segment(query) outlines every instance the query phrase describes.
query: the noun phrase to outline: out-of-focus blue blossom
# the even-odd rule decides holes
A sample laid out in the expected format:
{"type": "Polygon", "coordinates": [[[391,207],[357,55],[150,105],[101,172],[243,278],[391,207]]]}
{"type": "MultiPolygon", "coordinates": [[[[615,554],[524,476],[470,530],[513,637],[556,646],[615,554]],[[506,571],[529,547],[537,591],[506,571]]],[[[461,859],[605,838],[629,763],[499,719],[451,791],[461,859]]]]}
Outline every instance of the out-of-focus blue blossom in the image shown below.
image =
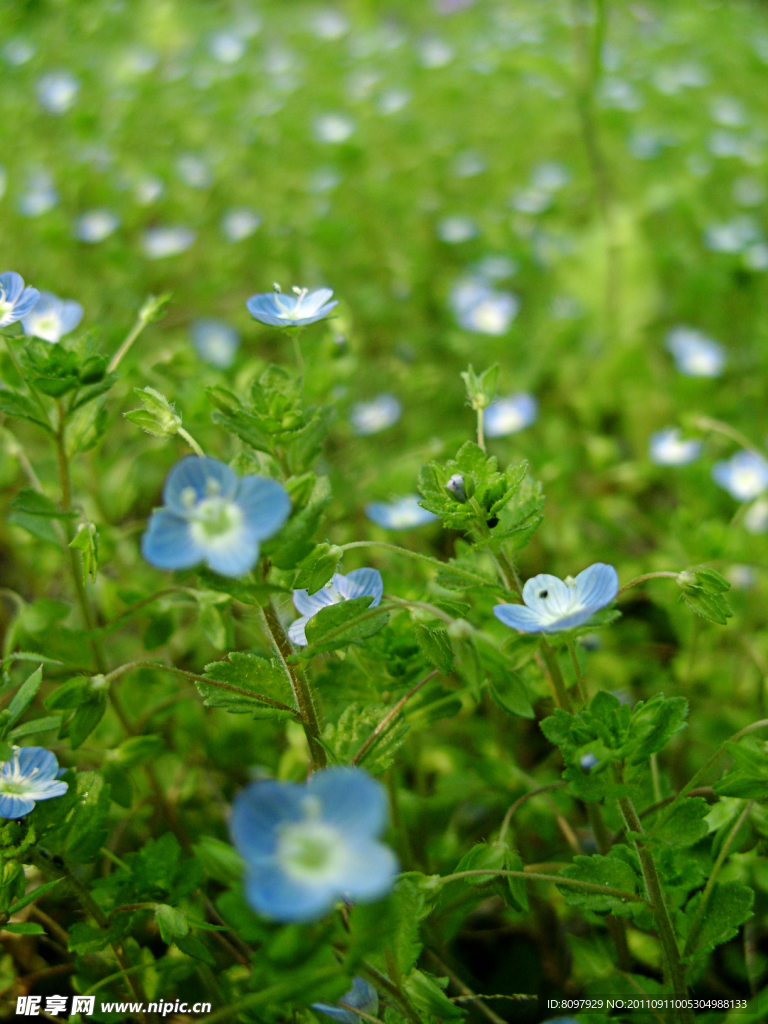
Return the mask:
{"type": "Polygon", "coordinates": [[[543,212],[553,204],[553,197],[550,190],[541,188],[530,187],[525,189],[515,191],[510,198],[510,206],[518,212],[533,215],[543,212]]]}
{"type": "Polygon", "coordinates": [[[744,207],[753,207],[761,205],[765,201],[766,195],[766,190],[764,185],[760,179],[752,176],[738,177],[733,183],[732,190],[732,194],[735,202],[744,207]]]}
{"type": "Polygon", "coordinates": [[[174,226],[160,226],[147,229],[143,236],[143,250],[146,257],[150,259],[160,259],[183,253],[191,247],[196,238],[196,233],[193,229],[179,225],[174,226]]]}
{"type": "Polygon", "coordinates": [[[714,122],[726,127],[739,127],[745,125],[747,120],[746,112],[741,102],[733,97],[723,96],[718,96],[713,98],[710,104],[710,116],[714,122]]]}
{"type": "Polygon", "coordinates": [[[353,406],[350,413],[350,420],[354,433],[360,436],[368,436],[384,430],[393,425],[399,420],[402,413],[402,405],[394,395],[384,393],[378,396],[371,401],[358,403],[353,406]]]}
{"type": "Polygon", "coordinates": [[[56,343],[65,335],[71,332],[81,321],[83,314],[83,307],[76,300],[63,300],[52,293],[43,291],[33,309],[21,319],[25,335],[37,337],[50,343],[56,343]]]}
{"type": "MultiPolygon", "coordinates": [[[[377,990],[360,976],[354,976],[351,989],[339,999],[339,1003],[353,1007],[375,1017],[378,1011],[379,1002],[377,990]]],[[[317,1002],[311,1004],[311,1008],[322,1013],[343,1024],[359,1024],[363,1019],[357,1014],[341,1006],[317,1002]]]]}
{"type": "Polygon", "coordinates": [[[226,238],[231,242],[236,242],[246,239],[255,233],[261,224],[262,218],[252,210],[245,208],[231,209],[224,214],[221,223],[221,229],[226,238]]]}
{"type": "Polygon", "coordinates": [[[33,172],[29,177],[26,189],[19,198],[17,206],[18,210],[23,216],[32,217],[40,216],[54,208],[59,203],[59,195],[54,186],[52,176],[46,171],[37,170],[33,172]]]}
{"type": "Polygon", "coordinates": [[[182,181],[191,188],[202,190],[209,188],[213,182],[213,174],[207,161],[201,157],[192,153],[184,153],[176,159],[176,170],[182,181]]]}
{"type": "Polygon", "coordinates": [[[308,191],[315,194],[321,194],[333,190],[340,184],[343,179],[341,174],[335,167],[320,167],[310,175],[307,187],[308,191]]]}
{"type": "Polygon", "coordinates": [[[716,463],[711,471],[714,481],[729,492],[736,500],[744,502],[754,500],[768,488],[768,463],[758,452],[743,450],[733,455],[729,460],[716,463]]]}
{"type": "Polygon", "coordinates": [[[489,438],[495,438],[509,435],[517,432],[532,424],[536,420],[538,412],[538,403],[534,397],[525,393],[516,394],[499,398],[483,411],[483,423],[485,435],[489,438]]]}
{"type": "Polygon", "coordinates": [[[598,98],[601,106],[612,109],[618,109],[626,111],[636,111],[642,108],[643,104],[642,98],[635,86],[627,80],[615,77],[604,77],[600,85],[598,98]]]}
{"type": "Polygon", "coordinates": [[[299,646],[307,646],[305,631],[306,623],[323,608],[359,597],[372,596],[373,600],[370,607],[378,607],[383,595],[383,581],[379,571],[372,568],[362,568],[351,572],[345,576],[339,573],[334,574],[332,580],[311,596],[306,589],[293,591],[293,602],[300,615],[289,627],[288,634],[292,642],[299,646]]]}
{"type": "Polygon", "coordinates": [[[220,575],[232,577],[241,576],[251,570],[258,560],[261,541],[276,534],[290,514],[290,500],[284,487],[278,481],[254,475],[239,477],[230,467],[213,458],[188,456],[175,465],[167,478],[163,493],[164,507],[154,511],[142,539],[142,554],[151,564],[163,569],[181,569],[190,568],[203,562],[220,575]]]}
{"type": "Polygon", "coordinates": [[[355,131],[355,123],[350,117],[341,113],[328,113],[317,117],[313,123],[313,134],[318,142],[330,144],[340,144],[348,140],[355,131]]]}
{"type": "Polygon", "coordinates": [[[710,77],[706,68],[695,62],[682,62],[676,65],[659,66],[653,73],[652,82],[657,91],[665,95],[674,95],[686,88],[700,88],[705,86],[709,83],[710,77]]]}
{"type": "Polygon", "coordinates": [[[630,154],[640,160],[648,160],[656,158],[663,150],[666,143],[666,137],[656,132],[648,130],[639,130],[630,134],[627,143],[630,154]]]}
{"type": "Polygon", "coordinates": [[[584,772],[589,773],[598,763],[598,759],[592,752],[584,754],[580,757],[579,762],[580,766],[584,772]]]}
{"type": "Polygon", "coordinates": [[[768,269],[768,244],[761,242],[747,248],[742,255],[742,262],[747,269],[754,271],[763,271],[768,269]]]}
{"type": "Polygon", "coordinates": [[[246,303],[247,309],[257,321],[271,326],[288,327],[303,326],[324,319],[338,304],[338,300],[330,301],[333,294],[333,289],[324,288],[313,290],[294,288],[292,294],[283,294],[276,284],[272,293],[262,293],[251,296],[246,303]]]}
{"type": "Polygon", "coordinates": [[[377,101],[377,108],[380,113],[386,116],[392,115],[398,112],[408,105],[411,100],[412,94],[408,90],[397,87],[393,87],[382,92],[377,101]]]}
{"type": "Polygon", "coordinates": [[[25,287],[23,278],[17,272],[7,271],[0,274],[0,327],[4,327],[23,318],[32,311],[39,301],[40,295],[39,291],[33,287],[25,287]]]}
{"type": "Polygon", "coordinates": [[[488,163],[485,157],[477,151],[471,150],[466,150],[457,154],[452,163],[452,171],[455,176],[461,178],[466,178],[473,177],[482,173],[487,169],[488,163]]]}
{"type": "Polygon", "coordinates": [[[350,25],[348,17],[342,12],[334,8],[324,8],[313,13],[311,20],[311,30],[316,38],[328,41],[334,41],[341,38],[349,31],[350,25]]]}
{"type": "Polygon", "coordinates": [[[698,377],[717,377],[722,373],[725,362],[725,354],[722,346],[698,330],[679,325],[668,332],[666,340],[666,347],[674,357],[677,369],[684,375],[698,377]]]}
{"type": "Polygon", "coordinates": [[[125,75],[129,77],[137,77],[147,74],[156,68],[159,62],[159,57],[157,53],[144,47],[132,47],[125,53],[122,63],[122,70],[125,75]]]}
{"type": "Polygon", "coordinates": [[[246,863],[245,896],[256,912],[277,921],[305,921],[317,919],[331,910],[337,901],[371,902],[385,895],[392,888],[399,865],[392,851],[377,840],[387,822],[386,789],[360,768],[336,766],[316,771],[305,784],[267,780],[253,783],[234,800],[230,825],[233,842],[246,863]]]}
{"type": "Polygon", "coordinates": [[[195,347],[200,357],[206,362],[219,369],[226,369],[233,364],[240,341],[240,336],[236,329],[225,322],[206,318],[202,318],[193,322],[190,327],[190,333],[195,347]]]}
{"type": "Polygon", "coordinates": [[[80,88],[80,84],[77,78],[68,71],[58,71],[45,74],[37,81],[37,91],[38,101],[44,109],[53,114],[62,114],[69,110],[75,103],[80,88]]]}
{"type": "Polygon", "coordinates": [[[466,330],[477,333],[500,336],[507,332],[519,309],[519,300],[513,293],[495,290],[483,282],[476,279],[462,279],[452,289],[450,301],[459,324],[466,330]]]}
{"type": "Polygon", "coordinates": [[[29,40],[23,37],[17,36],[10,39],[6,42],[2,48],[2,57],[8,64],[14,67],[20,66],[26,63],[34,57],[36,50],[35,45],[29,40]]]}
{"type": "Polygon", "coordinates": [[[479,228],[476,222],[470,217],[457,215],[447,217],[441,220],[437,227],[437,234],[440,240],[449,244],[459,244],[479,236],[479,228]]]}
{"type": "Polygon", "coordinates": [[[407,530],[437,520],[439,517],[420,506],[418,496],[411,494],[387,503],[383,502],[371,502],[365,508],[365,514],[376,524],[390,530],[407,530]]]}
{"type": "Polygon", "coordinates": [[[240,33],[232,30],[224,30],[212,34],[208,41],[208,51],[213,58],[225,64],[233,64],[240,60],[244,54],[247,46],[246,41],[240,33]]]}
{"type": "Polygon", "coordinates": [[[159,178],[150,175],[146,175],[139,179],[135,186],[134,193],[134,198],[137,204],[141,206],[146,206],[150,205],[159,199],[163,194],[165,190],[165,186],[159,178]]]}
{"type": "Polygon", "coordinates": [[[455,54],[452,45],[445,40],[436,36],[428,36],[421,40],[418,47],[419,55],[419,60],[422,66],[429,69],[434,69],[446,66],[453,60],[455,54]]]}
{"type": "Polygon", "coordinates": [[[740,136],[732,132],[724,130],[718,130],[711,133],[707,140],[707,149],[709,153],[717,158],[743,157],[745,150],[745,140],[740,136]]]}
{"type": "Polygon", "coordinates": [[[89,243],[97,243],[109,237],[118,227],[120,223],[119,217],[111,211],[104,209],[94,209],[83,214],[77,219],[75,227],[75,235],[81,241],[89,243]]]}
{"type": "Polygon", "coordinates": [[[683,466],[695,461],[701,453],[703,445],[700,440],[682,438],[680,429],[676,427],[670,427],[654,433],[649,440],[649,456],[652,462],[661,466],[683,466]]]}
{"type": "Polygon", "coordinates": [[[508,256],[491,254],[480,259],[472,268],[473,273],[480,281],[493,282],[507,279],[515,275],[519,270],[519,264],[508,256]]]}
{"type": "Polygon", "coordinates": [[[68,790],[68,783],[58,781],[59,766],[55,755],[44,747],[14,747],[12,759],[2,764],[0,771],[0,817],[7,819],[18,819],[30,813],[34,808],[36,802],[62,796],[68,790]]]}
{"type": "Polygon", "coordinates": [[[561,189],[570,183],[572,175],[567,166],[558,161],[551,160],[539,163],[534,169],[531,176],[531,187],[553,192],[561,189]]]}
{"type": "MultiPolygon", "coordinates": [[[[725,575],[728,580],[735,588],[743,590],[748,590],[752,588],[757,581],[757,574],[754,568],[750,565],[736,564],[731,566],[725,571],[725,575]]],[[[768,502],[763,502],[766,506],[766,514],[768,514],[768,502]]],[[[768,520],[765,527],[768,528],[768,520]]],[[[766,532],[764,530],[756,532],[766,532]]]]}
{"type": "Polygon", "coordinates": [[[567,577],[565,581],[548,574],[540,574],[527,581],[523,588],[522,594],[524,605],[502,604],[494,607],[495,616],[506,625],[524,632],[540,632],[549,633],[573,628],[585,622],[595,613],[613,600],[618,590],[618,577],[614,567],[601,563],[596,563],[579,573],[575,579],[567,577]]]}
{"type": "Polygon", "coordinates": [[[550,314],[554,320],[564,320],[577,319],[583,315],[583,310],[581,304],[576,298],[566,295],[554,296],[550,305],[550,314]]]}
{"type": "Polygon", "coordinates": [[[760,241],[760,231],[758,225],[752,217],[741,215],[727,222],[710,225],[705,230],[704,241],[707,248],[715,252],[737,254],[760,241]]]}

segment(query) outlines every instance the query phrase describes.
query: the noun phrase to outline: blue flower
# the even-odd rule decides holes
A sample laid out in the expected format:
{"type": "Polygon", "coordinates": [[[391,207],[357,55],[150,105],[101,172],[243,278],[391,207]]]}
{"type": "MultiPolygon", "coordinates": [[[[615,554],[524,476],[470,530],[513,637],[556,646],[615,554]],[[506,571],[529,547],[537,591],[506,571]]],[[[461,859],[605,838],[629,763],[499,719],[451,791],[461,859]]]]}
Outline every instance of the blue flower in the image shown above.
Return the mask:
{"type": "Polygon", "coordinates": [[[450,302],[460,326],[466,330],[476,333],[498,336],[505,334],[517,314],[520,304],[518,299],[512,292],[496,291],[486,281],[475,278],[465,278],[457,282],[451,292],[450,302]]]}
{"type": "MultiPolygon", "coordinates": [[[[372,1016],[377,1016],[379,1002],[378,994],[375,988],[359,976],[354,976],[351,989],[339,999],[339,1003],[354,1007],[372,1016]]],[[[357,1014],[338,1005],[333,1005],[319,1002],[311,1004],[311,1008],[320,1012],[343,1024],[361,1024],[362,1018],[357,1014]]]]}
{"type": "Polygon", "coordinates": [[[40,747],[31,746],[21,748],[15,747],[11,760],[3,763],[0,772],[0,817],[8,819],[18,819],[31,812],[37,801],[45,800],[63,795],[68,790],[68,784],[57,780],[59,766],[54,753],[40,747]]]}
{"type": "Polygon", "coordinates": [[[231,830],[234,844],[246,862],[245,894],[249,903],[259,914],[277,921],[307,921],[322,917],[342,898],[365,903],[379,899],[391,889],[399,866],[391,849],[377,841],[387,822],[387,802],[385,788],[360,768],[335,766],[318,771],[304,784],[259,780],[240,793],[233,804],[231,830]]]}
{"type": "Polygon", "coordinates": [[[565,581],[548,574],[540,574],[528,580],[524,586],[522,594],[524,605],[501,604],[494,607],[495,616],[506,625],[524,632],[540,632],[549,633],[573,628],[585,622],[597,611],[611,602],[618,592],[618,577],[614,567],[601,563],[595,563],[580,573],[575,579],[567,577],[565,581]]]}
{"type": "Polygon", "coordinates": [[[738,452],[729,460],[716,463],[712,470],[713,479],[739,501],[750,501],[764,492],[768,487],[768,463],[758,452],[744,450],[738,452]]]}
{"type": "Polygon", "coordinates": [[[373,600],[370,607],[378,607],[383,595],[383,581],[379,571],[372,568],[362,568],[351,572],[346,576],[336,573],[329,583],[312,595],[305,589],[293,591],[294,604],[301,617],[295,620],[288,629],[288,634],[293,643],[300,646],[306,646],[308,642],[305,633],[305,627],[308,621],[324,607],[365,596],[372,596],[373,600]]]}
{"type": "Polygon", "coordinates": [[[65,335],[71,332],[81,321],[83,314],[83,307],[75,300],[63,300],[51,293],[43,291],[33,309],[22,318],[22,325],[26,335],[40,338],[50,343],[56,343],[65,335]]]}
{"type": "Polygon", "coordinates": [[[192,339],[199,356],[205,361],[216,368],[225,369],[231,366],[240,343],[240,337],[236,329],[224,322],[212,319],[203,318],[193,322],[190,328],[192,339]]]}
{"type": "Polygon", "coordinates": [[[183,253],[192,246],[196,238],[196,233],[193,229],[180,225],[173,226],[159,226],[147,229],[144,233],[142,243],[145,256],[150,259],[160,259],[183,253]]]}
{"type": "Polygon", "coordinates": [[[294,288],[294,295],[286,295],[280,291],[279,286],[275,285],[275,290],[270,293],[257,294],[248,299],[246,303],[247,309],[256,320],[267,325],[283,327],[303,326],[325,318],[338,304],[338,300],[329,301],[334,293],[331,289],[323,288],[312,291],[294,288]]]}
{"type": "Polygon", "coordinates": [[[350,415],[350,420],[354,433],[360,436],[368,436],[379,432],[393,425],[399,420],[402,412],[402,405],[396,397],[387,393],[378,396],[369,402],[358,403],[353,406],[350,415]]]}
{"type": "Polygon", "coordinates": [[[702,450],[702,442],[696,439],[682,439],[680,428],[672,427],[654,433],[649,440],[649,456],[652,462],[661,466],[680,466],[689,464],[698,458],[702,450]]]}
{"type": "Polygon", "coordinates": [[[681,326],[668,331],[666,346],[673,356],[678,370],[685,375],[697,377],[716,377],[721,375],[725,362],[725,355],[722,346],[696,329],[681,326]]]}
{"type": "Polygon", "coordinates": [[[436,520],[440,518],[419,505],[419,499],[417,495],[410,494],[389,503],[381,502],[375,502],[368,504],[365,508],[366,515],[376,524],[390,530],[407,530],[436,520]]]}
{"type": "Polygon", "coordinates": [[[40,298],[40,292],[32,287],[25,287],[23,278],[17,273],[12,271],[8,271],[0,274],[0,327],[4,327],[21,319],[33,310],[40,298]]]}
{"type": "Polygon", "coordinates": [[[188,456],[175,465],[168,476],[163,493],[164,507],[154,511],[142,540],[142,554],[151,564],[164,569],[185,569],[204,562],[218,574],[233,577],[242,576],[253,568],[259,558],[259,542],[278,532],[290,513],[290,500],[284,487],[275,480],[252,475],[240,478],[224,463],[208,457],[188,456]]]}
{"type": "Polygon", "coordinates": [[[120,218],[111,211],[104,209],[94,209],[80,216],[76,222],[75,235],[81,241],[93,244],[100,242],[110,236],[120,226],[120,218]]]}
{"type": "Polygon", "coordinates": [[[506,436],[519,431],[535,422],[538,412],[538,405],[536,399],[529,394],[521,393],[497,399],[483,413],[484,430],[487,437],[492,438],[506,436]]]}
{"type": "Polygon", "coordinates": [[[66,71],[56,71],[44,75],[37,81],[37,93],[40,104],[49,112],[55,114],[63,114],[75,103],[80,87],[79,81],[70,73],[66,71]]]}

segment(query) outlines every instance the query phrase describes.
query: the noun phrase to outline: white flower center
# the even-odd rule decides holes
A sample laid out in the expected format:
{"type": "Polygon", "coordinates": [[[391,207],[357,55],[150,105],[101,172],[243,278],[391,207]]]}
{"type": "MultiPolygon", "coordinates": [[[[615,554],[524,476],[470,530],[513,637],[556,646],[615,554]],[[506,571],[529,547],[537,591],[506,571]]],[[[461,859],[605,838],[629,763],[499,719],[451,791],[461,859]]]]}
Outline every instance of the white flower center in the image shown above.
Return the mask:
{"type": "Polygon", "coordinates": [[[335,828],[313,817],[309,817],[303,821],[284,826],[280,834],[276,856],[278,864],[288,876],[298,882],[309,884],[320,884],[342,878],[346,859],[346,852],[342,838],[335,828]]]}
{"type": "Polygon", "coordinates": [[[243,523],[243,513],[237,504],[217,496],[212,496],[201,500],[195,507],[191,518],[190,531],[194,540],[205,547],[228,545],[239,533],[243,523]]]}

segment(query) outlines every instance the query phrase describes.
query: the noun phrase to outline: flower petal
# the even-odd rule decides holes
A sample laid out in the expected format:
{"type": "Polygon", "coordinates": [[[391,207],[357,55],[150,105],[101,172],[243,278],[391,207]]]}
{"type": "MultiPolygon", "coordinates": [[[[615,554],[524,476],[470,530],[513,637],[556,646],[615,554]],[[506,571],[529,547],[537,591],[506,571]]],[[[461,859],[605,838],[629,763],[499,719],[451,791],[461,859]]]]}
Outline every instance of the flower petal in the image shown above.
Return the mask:
{"type": "Polygon", "coordinates": [[[62,303],[60,314],[61,335],[64,335],[72,331],[80,322],[83,316],[84,311],[81,304],[73,300],[67,300],[62,303]]]}
{"type": "Polygon", "coordinates": [[[239,793],[233,803],[230,824],[230,832],[235,846],[246,861],[252,864],[258,864],[272,857],[278,841],[278,830],[281,825],[302,820],[304,813],[301,803],[304,793],[304,787],[297,784],[266,780],[253,783],[239,793]]]}
{"type": "Polygon", "coordinates": [[[243,576],[255,566],[258,560],[260,549],[259,543],[243,530],[231,533],[231,541],[226,546],[221,543],[221,538],[217,538],[217,543],[204,550],[204,560],[211,569],[221,575],[233,578],[243,576]]]}
{"type": "Polygon", "coordinates": [[[340,594],[348,600],[364,596],[370,596],[374,598],[371,607],[378,607],[383,595],[383,581],[379,571],[372,568],[362,568],[351,572],[345,576],[336,573],[333,578],[333,583],[340,594]]]}
{"type": "Polygon", "coordinates": [[[309,886],[288,878],[278,867],[271,865],[251,869],[246,876],[246,896],[251,906],[259,913],[274,920],[287,922],[315,920],[330,911],[340,897],[335,888],[327,885],[317,885],[309,886]]]}
{"type": "Polygon", "coordinates": [[[298,646],[307,646],[308,642],[305,633],[305,628],[310,616],[303,616],[292,623],[288,630],[288,635],[291,642],[298,646]]]}
{"type": "Polygon", "coordinates": [[[603,563],[596,563],[576,575],[576,592],[579,604],[593,612],[605,606],[615,598],[619,585],[618,575],[614,567],[603,563]]]}
{"type": "Polygon", "coordinates": [[[153,512],[146,531],[142,537],[141,548],[144,558],[154,566],[164,569],[180,569],[189,568],[200,563],[203,559],[205,553],[191,535],[189,523],[169,509],[162,508],[153,512]]]}
{"type": "Polygon", "coordinates": [[[360,767],[334,766],[315,773],[306,785],[306,794],[320,799],[322,820],[338,829],[346,838],[364,840],[376,838],[385,827],[388,815],[388,803],[385,788],[360,767]]]}
{"type": "Polygon", "coordinates": [[[291,503],[287,491],[278,481],[264,477],[250,475],[242,478],[234,500],[244,513],[245,526],[255,539],[262,540],[272,536],[281,528],[291,511],[291,503]]]}
{"type": "Polygon", "coordinates": [[[175,464],[164,483],[163,500],[167,507],[181,516],[186,516],[189,512],[189,506],[181,501],[182,494],[190,488],[194,490],[197,501],[211,495],[211,488],[218,488],[218,492],[222,497],[229,498],[233,497],[237,491],[239,479],[234,471],[224,463],[214,458],[190,455],[175,464]]]}
{"type": "Polygon", "coordinates": [[[45,748],[34,746],[20,748],[18,756],[19,767],[22,775],[30,776],[35,772],[35,781],[48,781],[56,778],[59,768],[56,756],[50,751],[45,748]]]}
{"type": "Polygon", "coordinates": [[[531,633],[543,631],[543,626],[540,616],[533,610],[523,605],[503,604],[494,607],[493,612],[500,621],[509,627],[531,633]]]}
{"type": "Polygon", "coordinates": [[[25,797],[0,793],[0,817],[8,819],[17,819],[31,812],[35,806],[34,801],[25,797]]]}
{"type": "Polygon", "coordinates": [[[391,890],[399,870],[399,864],[393,851],[382,843],[373,841],[362,841],[348,846],[344,867],[344,877],[342,881],[342,894],[353,901],[368,902],[378,899],[391,890]]]}
{"type": "Polygon", "coordinates": [[[5,301],[9,303],[15,303],[17,299],[21,294],[24,289],[24,280],[18,273],[11,271],[0,273],[0,288],[3,292],[5,297],[5,301]]]}
{"type": "Polygon", "coordinates": [[[338,602],[338,593],[333,583],[328,583],[310,596],[306,589],[293,590],[293,599],[294,605],[301,615],[310,618],[322,609],[338,602]]]}
{"type": "Polygon", "coordinates": [[[549,574],[539,574],[526,582],[523,588],[522,596],[526,605],[539,615],[550,621],[557,616],[567,614],[572,608],[574,601],[574,590],[570,588],[559,578],[549,574]]]}

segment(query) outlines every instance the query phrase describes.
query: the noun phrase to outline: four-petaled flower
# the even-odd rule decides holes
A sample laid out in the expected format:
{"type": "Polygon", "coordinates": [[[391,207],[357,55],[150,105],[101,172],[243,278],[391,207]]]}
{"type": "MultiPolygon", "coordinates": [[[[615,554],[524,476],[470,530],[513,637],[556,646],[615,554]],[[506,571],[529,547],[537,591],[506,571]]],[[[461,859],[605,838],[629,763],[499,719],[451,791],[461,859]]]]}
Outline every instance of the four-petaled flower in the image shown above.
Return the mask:
{"type": "Polygon", "coordinates": [[[548,633],[573,628],[585,622],[597,611],[612,602],[618,590],[618,575],[612,566],[597,562],[580,573],[575,579],[568,577],[563,581],[553,575],[541,574],[528,580],[524,586],[522,594],[524,605],[502,604],[494,607],[495,616],[506,625],[524,632],[541,632],[548,633]]]}
{"type": "Polygon", "coordinates": [[[36,337],[50,343],[56,343],[65,335],[69,333],[79,324],[83,314],[83,307],[75,300],[63,300],[52,293],[42,291],[39,296],[39,300],[31,311],[22,318],[22,325],[26,335],[36,337]]]}
{"type": "Polygon", "coordinates": [[[367,596],[373,597],[370,607],[378,607],[383,595],[383,581],[379,571],[372,568],[362,568],[351,572],[346,576],[336,573],[330,582],[311,596],[306,589],[296,590],[292,593],[294,604],[301,616],[292,623],[287,633],[294,644],[305,647],[308,643],[305,633],[306,623],[323,608],[352,599],[367,596]]]}
{"type": "Polygon", "coordinates": [[[483,411],[483,422],[485,434],[489,438],[496,438],[506,436],[518,432],[535,422],[538,412],[538,403],[534,397],[525,393],[521,393],[499,398],[483,411]]]}
{"type": "Polygon", "coordinates": [[[312,291],[296,288],[293,295],[283,294],[276,284],[274,292],[257,294],[249,298],[246,303],[247,309],[255,319],[270,326],[287,327],[303,326],[323,319],[338,304],[338,300],[329,301],[334,293],[331,289],[323,288],[312,291]]]}
{"type": "Polygon", "coordinates": [[[365,512],[368,518],[378,525],[391,530],[407,530],[428,523],[436,521],[439,517],[425,509],[419,503],[419,496],[410,494],[390,502],[373,502],[365,506],[365,512]]]}
{"type": "MultiPolygon", "coordinates": [[[[339,1003],[355,1008],[375,1017],[378,1011],[379,1002],[377,990],[360,976],[354,976],[351,989],[339,999],[339,1003]]],[[[362,1018],[351,1010],[345,1009],[344,1006],[318,1002],[311,1004],[311,1008],[322,1013],[343,1024],[360,1024],[362,1018]]]]}
{"type": "Polygon", "coordinates": [[[234,844],[246,862],[245,894],[249,904],[261,915],[279,921],[310,921],[325,915],[341,899],[367,903],[383,896],[391,889],[399,867],[391,849],[377,841],[387,822],[387,800],[384,788],[360,768],[336,766],[318,771],[304,784],[268,780],[255,782],[239,794],[232,807],[231,830],[234,844]]]}
{"type": "Polygon", "coordinates": [[[290,513],[290,499],[284,487],[275,480],[254,475],[239,477],[230,467],[213,458],[188,456],[175,465],[168,476],[163,493],[164,507],[154,511],[142,540],[142,553],[151,564],[164,569],[186,569],[203,562],[223,576],[238,577],[250,571],[258,560],[261,541],[277,533],[290,513]]]}
{"type": "Polygon", "coordinates": [[[17,819],[31,813],[37,801],[45,800],[63,795],[68,790],[68,783],[58,781],[59,767],[56,756],[45,748],[30,746],[21,748],[15,747],[11,760],[2,764],[0,771],[0,817],[8,819],[17,819]]]}
{"type": "Polygon", "coordinates": [[[712,470],[712,475],[716,483],[725,489],[738,501],[750,501],[764,492],[768,487],[768,462],[757,452],[743,450],[734,454],[730,460],[716,463],[712,470]]]}
{"type": "Polygon", "coordinates": [[[4,327],[21,319],[33,310],[40,298],[40,292],[34,287],[25,287],[23,278],[17,272],[9,271],[0,274],[0,327],[4,327]]]}

